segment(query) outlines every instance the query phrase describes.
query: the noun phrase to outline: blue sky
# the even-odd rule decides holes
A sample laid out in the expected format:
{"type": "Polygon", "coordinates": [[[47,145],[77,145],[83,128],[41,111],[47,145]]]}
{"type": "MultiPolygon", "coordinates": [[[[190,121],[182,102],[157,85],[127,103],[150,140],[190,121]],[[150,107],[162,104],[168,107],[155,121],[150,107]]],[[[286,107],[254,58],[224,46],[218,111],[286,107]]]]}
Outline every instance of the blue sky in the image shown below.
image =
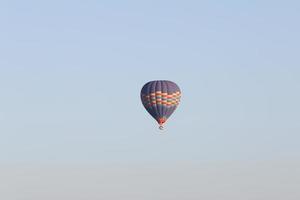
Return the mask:
{"type": "Polygon", "coordinates": [[[300,69],[299,52],[300,48],[299,3],[295,1],[149,1],[47,1],[0,1],[0,163],[143,163],[198,162],[210,160],[299,160],[300,103],[300,69]],[[183,93],[182,103],[167,124],[165,134],[160,136],[154,120],[145,112],[139,98],[139,92],[145,82],[157,79],[167,79],[177,82],[183,93]]]}

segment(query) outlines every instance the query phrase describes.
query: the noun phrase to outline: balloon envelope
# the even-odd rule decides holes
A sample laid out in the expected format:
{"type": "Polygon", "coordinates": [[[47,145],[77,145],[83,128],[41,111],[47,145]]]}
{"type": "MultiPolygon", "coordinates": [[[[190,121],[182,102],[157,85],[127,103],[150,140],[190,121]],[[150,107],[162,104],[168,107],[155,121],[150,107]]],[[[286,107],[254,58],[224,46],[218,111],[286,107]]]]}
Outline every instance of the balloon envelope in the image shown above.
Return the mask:
{"type": "Polygon", "coordinates": [[[143,104],[145,108],[154,119],[159,123],[161,129],[162,127],[163,129],[163,125],[173,113],[179,105],[181,96],[181,91],[177,84],[171,81],[161,80],[156,80],[158,81],[153,81],[146,83],[143,87],[141,91],[141,99],[143,104]]]}

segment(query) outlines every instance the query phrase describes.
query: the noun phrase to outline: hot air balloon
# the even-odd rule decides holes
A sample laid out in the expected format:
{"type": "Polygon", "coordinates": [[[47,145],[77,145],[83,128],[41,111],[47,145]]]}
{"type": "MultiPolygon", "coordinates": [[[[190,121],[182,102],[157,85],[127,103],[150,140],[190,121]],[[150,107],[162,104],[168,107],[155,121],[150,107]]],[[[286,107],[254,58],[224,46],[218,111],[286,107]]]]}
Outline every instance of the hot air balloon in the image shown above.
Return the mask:
{"type": "Polygon", "coordinates": [[[173,82],[164,80],[156,80],[158,81],[153,81],[146,83],[143,87],[141,91],[141,99],[143,104],[145,108],[152,117],[158,122],[160,130],[163,130],[163,126],[164,124],[177,108],[180,102],[181,95],[181,91],[177,84],[173,82]]]}

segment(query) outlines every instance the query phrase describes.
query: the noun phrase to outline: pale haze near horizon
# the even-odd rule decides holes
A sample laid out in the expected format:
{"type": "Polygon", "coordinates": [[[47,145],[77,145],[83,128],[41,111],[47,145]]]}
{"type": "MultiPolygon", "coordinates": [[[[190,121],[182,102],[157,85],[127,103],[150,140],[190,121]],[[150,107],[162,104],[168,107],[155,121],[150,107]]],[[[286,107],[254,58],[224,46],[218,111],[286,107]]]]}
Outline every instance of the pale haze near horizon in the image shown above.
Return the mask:
{"type": "Polygon", "coordinates": [[[295,1],[278,2],[268,1],[187,2],[167,1],[142,2],[138,1],[119,2],[39,1],[0,2],[0,125],[0,198],[5,200],[66,199],[182,199],[278,199],[295,200],[300,198],[300,144],[300,105],[300,69],[299,52],[300,48],[299,3],[295,1]],[[140,102],[139,92],[145,82],[158,79],[167,79],[178,83],[183,93],[182,103],[166,125],[165,134],[161,135],[156,123],[145,111],[140,102]]]}

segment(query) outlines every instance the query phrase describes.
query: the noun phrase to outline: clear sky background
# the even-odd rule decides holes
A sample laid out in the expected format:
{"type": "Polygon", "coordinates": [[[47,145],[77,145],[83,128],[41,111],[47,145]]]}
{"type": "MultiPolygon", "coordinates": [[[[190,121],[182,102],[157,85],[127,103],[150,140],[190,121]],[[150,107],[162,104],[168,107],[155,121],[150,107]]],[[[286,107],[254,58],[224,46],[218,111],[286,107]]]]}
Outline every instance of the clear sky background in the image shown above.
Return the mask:
{"type": "MultiPolygon", "coordinates": [[[[261,199],[250,195],[263,190],[262,198],[299,199],[300,193],[294,190],[300,181],[300,121],[300,37],[300,3],[295,1],[96,1],[0,1],[0,154],[1,174],[7,176],[1,182],[5,187],[4,199],[20,200],[29,199],[84,199],[89,192],[89,199],[167,199],[185,198],[196,199],[203,197],[207,199],[261,199]],[[183,93],[182,103],[166,125],[165,134],[161,135],[156,123],[145,111],[140,101],[139,94],[144,83],[157,79],[167,79],[178,83],[183,93]],[[66,189],[63,184],[52,191],[45,189],[58,181],[48,174],[59,177],[67,172],[80,175],[81,184],[66,189]],[[177,181],[181,184],[162,190],[151,177],[159,177],[166,173],[171,166],[173,171],[166,175],[161,187],[177,181]],[[96,180],[101,181],[101,175],[110,177],[103,192],[97,193],[96,180]],[[114,190],[114,183],[132,185],[135,189],[114,190]],[[266,183],[261,187],[236,191],[237,186],[244,184],[246,189],[258,183],[266,183]],[[16,166],[44,166],[38,171],[16,166]],[[44,183],[45,191],[40,189],[38,194],[30,191],[44,183]],[[203,193],[198,192],[197,185],[207,186],[203,193]],[[246,179],[240,178],[236,172],[246,172],[246,179]],[[44,177],[43,181],[32,180],[31,177],[44,177]],[[20,188],[19,196],[15,196],[14,188],[20,188]],[[279,180],[288,177],[289,185],[279,180]],[[98,175],[94,180],[90,168],[98,175]],[[146,189],[152,187],[156,190],[154,194],[146,189]],[[238,163],[240,171],[235,169],[233,163],[238,163]],[[194,176],[204,181],[195,183],[194,176]],[[221,183],[217,193],[215,182],[221,183]],[[80,190],[81,186],[95,190],[80,190]],[[178,189],[186,187],[186,191],[181,193],[178,189]],[[283,185],[272,185],[275,180],[283,185]],[[31,182],[32,188],[23,188],[31,182]],[[271,176],[260,179],[266,173],[271,176]],[[142,185],[148,181],[154,185],[142,185]],[[86,166],[76,171],[77,166],[86,166]],[[182,182],[191,182],[182,187],[182,182]],[[25,176],[20,178],[17,171],[25,176]],[[148,179],[141,178],[145,173],[148,179]],[[62,167],[53,169],[53,165],[62,167]],[[283,175],[279,170],[286,170],[283,175]],[[65,170],[62,166],[74,171],[65,170]],[[6,184],[9,179],[12,185],[6,184]],[[272,172],[272,166],[277,166],[272,172]],[[136,182],[125,181],[132,179],[136,182]],[[233,187],[226,188],[227,184],[233,187]]],[[[71,181],[67,175],[63,179],[68,186],[71,181]]]]}

